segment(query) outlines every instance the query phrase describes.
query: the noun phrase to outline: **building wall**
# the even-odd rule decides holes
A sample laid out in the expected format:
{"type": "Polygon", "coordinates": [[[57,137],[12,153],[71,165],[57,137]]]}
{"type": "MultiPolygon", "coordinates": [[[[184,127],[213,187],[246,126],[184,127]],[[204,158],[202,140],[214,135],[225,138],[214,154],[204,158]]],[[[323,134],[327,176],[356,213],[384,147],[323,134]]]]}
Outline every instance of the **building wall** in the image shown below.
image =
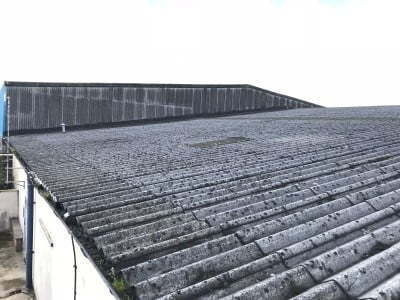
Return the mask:
{"type": "MultiPolygon", "coordinates": [[[[98,299],[101,300],[114,300],[119,298],[111,290],[107,282],[66,225],[50,204],[42,196],[35,187],[34,194],[33,251],[33,284],[37,300],[69,300],[74,299],[75,273],[74,265],[76,264],[76,300],[98,299]]],[[[14,171],[19,178],[24,178],[21,174],[21,168],[14,171]]],[[[19,199],[26,199],[26,189],[21,189],[23,196],[19,199]]],[[[17,159],[14,160],[20,165],[17,159]]]]}
{"type": "MultiPolygon", "coordinates": [[[[13,157],[13,171],[14,185],[16,190],[18,190],[18,216],[21,228],[23,233],[25,232],[25,218],[24,220],[25,213],[25,209],[27,190],[26,192],[27,182],[27,175],[24,168],[18,159],[14,156],[13,157]]],[[[25,250],[25,245],[24,248],[25,250]]]]}
{"type": "Polygon", "coordinates": [[[119,299],[112,294],[106,282],[96,268],[85,252],[73,236],[67,227],[44,198],[43,198],[35,188],[34,199],[35,199],[34,218],[34,239],[33,278],[35,293],[38,300],[49,300],[54,299],[67,300],[74,299],[74,265],[76,260],[76,300],[96,299],[113,300],[119,299]],[[74,248],[75,250],[75,261],[74,258],[74,248]]]}
{"type": "Polygon", "coordinates": [[[34,195],[35,202],[34,209],[34,242],[33,247],[34,251],[33,260],[33,284],[36,296],[38,300],[63,299],[73,299],[74,285],[74,272],[73,268],[74,262],[72,249],[71,236],[61,223],[45,201],[35,188],[34,195]]]}
{"type": "Polygon", "coordinates": [[[109,287],[105,280],[96,268],[91,260],[89,260],[87,255],[84,249],[83,250],[79,244],[74,238],[74,242],[76,251],[77,279],[77,300],[95,299],[106,300],[112,300],[119,299],[109,287]]]}
{"type": "Polygon", "coordinates": [[[250,86],[207,86],[147,85],[100,85],[58,84],[38,84],[34,85],[6,83],[7,87],[7,95],[10,99],[10,131],[15,132],[29,130],[56,128],[63,122],[68,126],[80,126],[98,124],[183,117],[242,112],[258,110],[315,107],[316,105],[297,99],[250,86]]]}
{"type": "Polygon", "coordinates": [[[10,229],[10,224],[9,219],[11,218],[18,217],[18,190],[0,190],[0,232],[8,232],[10,229]]]}

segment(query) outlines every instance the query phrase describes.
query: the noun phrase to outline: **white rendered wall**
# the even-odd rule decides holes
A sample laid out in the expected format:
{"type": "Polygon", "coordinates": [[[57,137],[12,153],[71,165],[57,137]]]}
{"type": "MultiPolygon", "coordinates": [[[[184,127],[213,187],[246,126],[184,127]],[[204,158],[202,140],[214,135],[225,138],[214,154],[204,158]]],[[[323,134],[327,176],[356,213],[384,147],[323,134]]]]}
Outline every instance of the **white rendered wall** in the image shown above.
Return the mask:
{"type": "Polygon", "coordinates": [[[10,224],[9,219],[11,218],[18,217],[18,190],[0,190],[0,232],[5,232],[10,230],[10,224]]]}
{"type": "Polygon", "coordinates": [[[26,193],[27,181],[27,175],[22,165],[19,161],[14,155],[13,158],[13,174],[15,190],[16,189],[19,191],[18,200],[18,214],[19,220],[23,234],[25,231],[24,214],[26,199],[27,191],[26,193]]]}
{"type": "Polygon", "coordinates": [[[72,242],[73,240],[75,249],[77,272],[76,299],[79,300],[96,299],[103,300],[113,300],[118,299],[111,292],[105,280],[88,257],[86,257],[78,242],[72,237],[71,233],[65,224],[54,211],[48,203],[39,193],[35,187],[34,196],[35,201],[34,224],[34,234],[33,279],[36,296],[38,300],[52,300],[50,299],[68,300],[73,299],[74,289],[74,258],[72,242]]]}
{"type": "MultiPolygon", "coordinates": [[[[69,229],[53,208],[40,194],[35,187],[34,194],[33,252],[33,284],[37,300],[74,300],[74,283],[75,279],[74,270],[74,261],[73,242],[75,249],[75,256],[77,268],[76,285],[76,300],[87,300],[91,299],[102,300],[112,300],[119,299],[118,296],[113,295],[107,282],[91,260],[85,255],[79,244],[72,235],[69,229]]],[[[21,189],[19,199],[25,199],[26,195],[26,189],[21,189]]],[[[26,174],[17,174],[20,179],[27,178],[26,174]]],[[[19,172],[17,168],[14,176],[19,172]]]]}
{"type": "Polygon", "coordinates": [[[73,267],[74,263],[71,238],[69,233],[53,211],[36,189],[34,191],[34,211],[33,268],[33,284],[37,300],[64,299],[73,299],[74,285],[74,271],[73,267]]]}
{"type": "Polygon", "coordinates": [[[92,262],[85,256],[78,243],[74,239],[75,243],[76,254],[77,274],[77,299],[80,300],[91,299],[95,299],[114,300],[119,298],[113,294],[113,293],[105,283],[103,278],[101,274],[95,268],[92,262]]]}

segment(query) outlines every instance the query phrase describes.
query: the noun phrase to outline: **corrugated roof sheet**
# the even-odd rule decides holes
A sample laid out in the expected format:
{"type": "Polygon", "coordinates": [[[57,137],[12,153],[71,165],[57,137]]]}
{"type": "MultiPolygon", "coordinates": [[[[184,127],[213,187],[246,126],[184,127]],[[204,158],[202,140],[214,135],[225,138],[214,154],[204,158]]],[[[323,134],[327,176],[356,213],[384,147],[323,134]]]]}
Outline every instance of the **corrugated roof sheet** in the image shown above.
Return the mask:
{"type": "Polygon", "coordinates": [[[11,141],[20,155],[56,198],[61,210],[70,214],[76,225],[72,225],[94,257],[106,259],[105,268],[113,267],[120,272],[130,287],[128,292],[140,299],[220,299],[348,299],[399,299],[400,295],[400,107],[328,109],[309,109],[194,120],[164,124],[93,130],[44,135],[15,136],[11,141]]]}
{"type": "Polygon", "coordinates": [[[59,129],[62,123],[68,128],[106,127],[171,120],[187,119],[189,118],[248,112],[303,108],[321,107],[309,102],[249,85],[222,85],[144,84],[70,83],[18,82],[5,82],[5,90],[9,105],[9,129],[11,134],[38,133],[59,129]]]}

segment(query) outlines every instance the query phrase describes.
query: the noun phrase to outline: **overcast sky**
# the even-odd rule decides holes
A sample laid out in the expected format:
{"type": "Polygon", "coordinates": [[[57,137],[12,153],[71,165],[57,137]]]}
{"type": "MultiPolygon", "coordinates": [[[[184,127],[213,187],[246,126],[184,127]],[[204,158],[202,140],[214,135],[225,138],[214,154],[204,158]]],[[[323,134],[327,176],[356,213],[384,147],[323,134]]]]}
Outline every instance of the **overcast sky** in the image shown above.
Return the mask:
{"type": "Polygon", "coordinates": [[[232,0],[58,0],[0,0],[0,7],[0,81],[134,82],[150,83],[248,83],[327,106],[400,105],[400,0],[394,0],[232,0]]]}

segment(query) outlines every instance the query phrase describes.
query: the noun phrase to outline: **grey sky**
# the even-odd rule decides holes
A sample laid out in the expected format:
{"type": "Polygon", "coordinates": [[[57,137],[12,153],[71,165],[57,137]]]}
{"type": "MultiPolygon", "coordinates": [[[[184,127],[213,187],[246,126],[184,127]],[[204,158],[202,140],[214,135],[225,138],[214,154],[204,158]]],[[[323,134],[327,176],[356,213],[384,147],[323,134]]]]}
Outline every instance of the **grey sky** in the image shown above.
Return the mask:
{"type": "Polygon", "coordinates": [[[400,2],[392,0],[335,0],[276,0],[272,1],[252,0],[119,0],[115,1],[41,0],[34,1],[2,0],[0,4],[0,26],[2,30],[0,80],[99,82],[223,83],[248,83],[328,106],[387,105],[400,104],[399,78],[400,20],[397,15],[400,10],[400,2]]]}

